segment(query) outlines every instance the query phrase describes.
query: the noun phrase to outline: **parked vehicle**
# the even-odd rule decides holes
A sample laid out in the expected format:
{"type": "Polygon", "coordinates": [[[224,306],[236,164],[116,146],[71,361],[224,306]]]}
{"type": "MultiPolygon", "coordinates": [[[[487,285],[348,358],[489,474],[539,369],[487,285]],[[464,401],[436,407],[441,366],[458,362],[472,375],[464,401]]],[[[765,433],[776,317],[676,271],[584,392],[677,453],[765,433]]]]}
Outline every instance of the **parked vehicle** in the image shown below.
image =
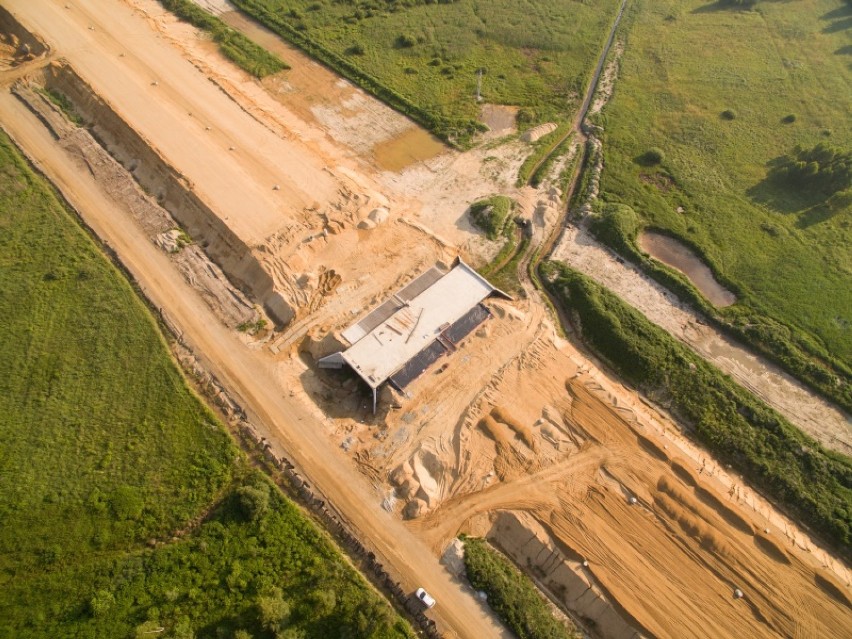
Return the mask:
{"type": "Polygon", "coordinates": [[[427,608],[431,608],[436,605],[436,600],[424,589],[421,587],[416,590],[415,595],[427,608]]]}

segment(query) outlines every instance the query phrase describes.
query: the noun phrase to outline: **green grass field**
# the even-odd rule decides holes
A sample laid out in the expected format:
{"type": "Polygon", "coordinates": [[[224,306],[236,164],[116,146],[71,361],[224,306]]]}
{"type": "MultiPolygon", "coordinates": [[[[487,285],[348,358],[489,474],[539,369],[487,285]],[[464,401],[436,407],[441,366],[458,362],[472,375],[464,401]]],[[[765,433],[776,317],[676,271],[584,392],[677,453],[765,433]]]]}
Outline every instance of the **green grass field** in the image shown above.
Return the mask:
{"type": "Polygon", "coordinates": [[[219,637],[410,637],[410,630],[349,565],[320,530],[315,527],[262,476],[253,471],[216,418],[191,391],[171,359],[157,324],[123,275],[115,269],[41,178],[33,173],[4,134],[0,137],[0,348],[0,637],[30,638],[219,637]]]}
{"type": "Polygon", "coordinates": [[[814,335],[825,349],[804,347],[804,357],[821,350],[849,365],[852,360],[852,211],[848,205],[827,206],[828,192],[809,191],[789,181],[768,179],[772,165],[799,145],[809,148],[821,142],[849,151],[852,147],[850,30],[852,26],[852,5],[841,0],[760,1],[749,11],[701,0],[635,0],[626,19],[627,42],[613,98],[603,115],[605,166],[602,179],[602,198],[629,205],[639,214],[641,224],[667,230],[698,249],[718,275],[738,293],[741,303],[721,313],[741,320],[745,329],[768,316],[794,329],[792,339],[788,329],[771,329],[765,343],[795,341],[805,344],[814,335]],[[653,167],[641,158],[653,146],[662,150],[664,159],[653,167]]]}
{"type": "MultiPolygon", "coordinates": [[[[481,94],[485,102],[522,106],[522,124],[567,118],[576,109],[619,5],[616,0],[549,2],[545,0],[505,0],[440,2],[377,0],[334,2],[327,0],[237,0],[236,5],[302,47],[302,37],[324,48],[435,118],[432,130],[442,137],[459,135],[459,123],[477,119],[479,107],[475,99],[478,69],[484,69],[481,94]]],[[[351,70],[331,62],[341,74],[353,77],[351,70]]]]}

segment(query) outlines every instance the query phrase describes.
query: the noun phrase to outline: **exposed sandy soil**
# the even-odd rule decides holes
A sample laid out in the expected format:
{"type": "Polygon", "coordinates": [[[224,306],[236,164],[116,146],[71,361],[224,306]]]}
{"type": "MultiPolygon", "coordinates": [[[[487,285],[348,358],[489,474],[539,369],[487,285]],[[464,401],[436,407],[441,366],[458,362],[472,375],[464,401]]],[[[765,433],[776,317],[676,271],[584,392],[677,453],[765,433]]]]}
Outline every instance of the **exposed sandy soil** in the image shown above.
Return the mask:
{"type": "Polygon", "coordinates": [[[591,276],[641,311],[651,320],[689,345],[699,353],[763,399],[791,421],[801,427],[827,447],[848,454],[852,453],[852,425],[847,415],[828,403],[817,398],[800,383],[773,365],[758,357],[703,322],[696,314],[681,303],[673,295],[601,246],[582,228],[571,226],[565,231],[553,257],[591,276]]]}
{"type": "MultiPolygon", "coordinates": [[[[841,636],[852,624],[848,569],[682,437],[676,425],[592,365],[558,335],[536,295],[512,302],[488,302],[494,316],[400,395],[384,392],[378,416],[370,413],[367,394],[351,376],[316,370],[315,358],[341,346],[335,333],[425,268],[458,255],[482,260],[493,250],[471,228],[464,212],[472,200],[497,191],[514,195],[540,235],[555,219],[558,193],[512,187],[525,148],[520,141],[463,154],[447,151],[398,171],[383,170],[374,149],[412,126],[344,83],[299,85],[299,71],[259,83],[225,62],[208,41],[148,0],[77,0],[70,9],[46,1],[8,0],[6,5],[69,62],[98,98],[85,108],[127,123],[155,152],[149,159],[161,168],[133,168],[137,181],[169,174],[197,199],[190,216],[187,201],[164,193],[163,205],[201,235],[193,238],[260,303],[290,319],[287,329],[253,342],[226,327],[134,219],[123,198],[111,194],[64,149],[24,104],[5,89],[0,93],[0,121],[119,256],[205,364],[238,399],[277,452],[286,452],[411,591],[422,584],[440,601],[432,613],[449,633],[479,639],[504,633],[485,608],[437,560],[459,530],[488,535],[532,574],[554,599],[601,636],[841,636]],[[383,133],[362,146],[344,131],[368,126],[375,114],[389,120],[383,133]],[[336,110],[326,105],[340,98],[347,103],[336,110]],[[744,599],[733,599],[733,588],[743,589],[744,599]],[[286,99],[275,89],[289,83],[286,99]]],[[[128,135],[110,137],[109,150],[129,165],[133,148],[128,135]]]]}

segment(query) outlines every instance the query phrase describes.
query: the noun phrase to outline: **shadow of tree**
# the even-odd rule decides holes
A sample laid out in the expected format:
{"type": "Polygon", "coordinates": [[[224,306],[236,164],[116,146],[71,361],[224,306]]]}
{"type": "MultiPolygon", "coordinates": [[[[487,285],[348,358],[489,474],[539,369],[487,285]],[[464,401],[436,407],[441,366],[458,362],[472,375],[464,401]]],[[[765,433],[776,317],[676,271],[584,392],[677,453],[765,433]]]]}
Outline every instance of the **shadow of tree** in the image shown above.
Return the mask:
{"type": "Polygon", "coordinates": [[[818,205],[820,201],[824,199],[821,194],[815,194],[804,189],[793,183],[789,177],[782,175],[781,170],[787,160],[787,156],[782,155],[770,160],[767,164],[769,171],[767,177],[746,191],[747,195],[755,202],[771,208],[782,214],[796,214],[818,205]]]}
{"type": "MultiPolygon", "coordinates": [[[[761,0],[748,0],[741,3],[734,0],[715,0],[717,1],[694,9],[691,13],[696,14],[710,13],[726,11],[727,12],[748,12],[754,10],[761,0]]],[[[788,3],[796,0],[763,0],[763,2],[782,3],[788,3]]]]}
{"type": "Polygon", "coordinates": [[[797,216],[796,227],[804,229],[828,220],[839,214],[842,209],[833,209],[827,205],[826,193],[820,190],[814,191],[802,187],[779,170],[786,164],[787,156],[779,156],[768,162],[769,172],[765,178],[745,192],[754,202],[772,209],[781,214],[797,216]]]}
{"type": "Polygon", "coordinates": [[[821,204],[801,213],[795,225],[801,229],[806,229],[817,224],[828,221],[841,213],[840,209],[833,209],[824,204],[821,204]]]}
{"type": "Polygon", "coordinates": [[[821,31],[824,33],[836,33],[852,28],[852,17],[848,17],[841,20],[838,20],[827,26],[821,31]]]}
{"type": "Polygon", "coordinates": [[[717,0],[717,1],[694,9],[691,13],[694,14],[700,14],[720,12],[724,11],[729,12],[746,12],[750,11],[754,8],[754,4],[749,4],[739,5],[734,3],[730,0],[717,0]]]}
{"type": "Polygon", "coordinates": [[[820,16],[820,20],[828,21],[832,22],[822,29],[822,33],[836,33],[843,31],[852,27],[852,4],[846,2],[845,4],[820,16]]]}

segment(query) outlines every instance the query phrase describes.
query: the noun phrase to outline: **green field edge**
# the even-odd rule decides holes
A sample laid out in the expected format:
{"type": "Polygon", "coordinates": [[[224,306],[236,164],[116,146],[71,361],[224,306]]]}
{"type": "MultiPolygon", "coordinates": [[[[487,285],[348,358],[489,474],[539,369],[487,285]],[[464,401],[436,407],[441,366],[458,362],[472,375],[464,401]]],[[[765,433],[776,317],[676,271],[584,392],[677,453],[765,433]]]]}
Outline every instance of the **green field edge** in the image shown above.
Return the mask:
{"type": "Polygon", "coordinates": [[[636,266],[644,273],[699,312],[723,333],[745,344],[768,359],[823,398],[837,405],[848,413],[852,412],[852,369],[844,362],[834,357],[805,330],[777,319],[750,298],[745,299],[740,288],[716,268],[701,248],[689,239],[662,227],[641,222],[634,212],[627,205],[598,203],[589,228],[593,235],[606,246],[636,266]],[[711,304],[681,272],[654,259],[642,251],[638,245],[638,236],[645,231],[651,231],[673,238],[689,248],[705,263],[719,282],[738,296],[738,302],[731,306],[720,309],[711,304]]]}
{"type": "Polygon", "coordinates": [[[852,458],[825,448],[774,411],[619,298],[583,274],[553,260],[542,265],[542,277],[555,300],[569,316],[580,340],[624,380],[658,404],[663,404],[686,429],[686,433],[724,463],[729,465],[774,504],[812,532],[848,561],[852,556],[852,458]]]}
{"type": "MultiPolygon", "coordinates": [[[[80,563],[76,569],[85,570],[87,564],[98,564],[112,558],[117,564],[153,556],[161,550],[178,551],[181,544],[196,543],[195,535],[207,522],[214,521],[213,514],[229,506],[225,503],[234,496],[237,487],[253,484],[275,486],[269,510],[275,510],[277,500],[285,510],[295,511],[298,525],[305,525],[323,552],[328,548],[350,566],[358,587],[365,587],[398,615],[392,629],[411,639],[416,636],[409,622],[410,615],[395,599],[387,596],[386,591],[374,576],[376,564],[369,565],[362,554],[347,551],[343,544],[354,539],[343,530],[332,532],[312,509],[304,495],[269,459],[266,447],[235,429],[216,407],[212,389],[197,382],[189,365],[176,359],[173,349],[175,338],[160,309],[147,297],[138,281],[125,265],[110,244],[103,241],[78,211],[44,173],[36,162],[21,148],[0,123],[0,149],[7,143],[28,171],[47,189],[61,209],[66,221],[79,229],[95,249],[99,258],[104,260],[129,287],[137,301],[141,303],[148,320],[155,326],[154,334],[189,393],[201,406],[215,426],[238,452],[232,459],[231,477],[222,484],[194,517],[184,522],[180,531],[174,531],[169,541],[157,541],[156,545],[133,543],[129,546],[87,555],[89,561],[80,563]]],[[[184,635],[176,628],[162,636],[180,639],[195,637],[195,633],[184,635]]],[[[368,609],[367,613],[374,612],[380,617],[384,611],[368,609]]],[[[80,584],[86,591],[95,584],[80,584]]],[[[128,636],[140,636],[138,626],[136,633],[128,636]]],[[[267,637],[263,631],[256,637],[267,637]]],[[[391,636],[369,634],[376,637],[391,636]]]]}
{"type": "Polygon", "coordinates": [[[238,31],[225,24],[221,19],[198,6],[193,0],[157,0],[161,5],[180,19],[210,34],[222,54],[250,74],[259,79],[290,68],[280,57],[268,51],[238,31]]]}
{"type": "Polygon", "coordinates": [[[349,61],[280,19],[275,14],[251,0],[232,0],[234,5],[241,11],[273,31],[313,59],[321,63],[337,74],[349,80],[393,109],[411,119],[431,132],[444,142],[457,149],[469,148],[474,134],[488,129],[485,125],[475,120],[451,119],[423,108],[349,61]]]}
{"type": "Polygon", "coordinates": [[[532,579],[519,569],[511,561],[481,538],[461,536],[465,548],[464,559],[467,577],[473,589],[486,593],[488,605],[519,639],[579,639],[582,635],[572,623],[571,629],[555,618],[549,607],[549,603],[536,587],[532,579]]]}

